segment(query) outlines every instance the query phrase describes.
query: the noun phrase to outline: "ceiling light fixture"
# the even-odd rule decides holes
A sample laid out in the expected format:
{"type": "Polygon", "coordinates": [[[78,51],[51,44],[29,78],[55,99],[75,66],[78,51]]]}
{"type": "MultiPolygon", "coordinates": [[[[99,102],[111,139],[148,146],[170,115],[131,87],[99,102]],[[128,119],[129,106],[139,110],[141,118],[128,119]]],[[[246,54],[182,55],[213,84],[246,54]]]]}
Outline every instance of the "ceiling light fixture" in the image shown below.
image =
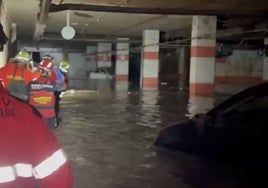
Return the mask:
{"type": "Polygon", "coordinates": [[[73,27],[70,26],[69,11],[70,10],[67,10],[67,14],[66,19],[67,24],[66,26],[62,28],[61,33],[62,37],[67,40],[68,40],[72,39],[75,35],[75,31],[73,27]]]}

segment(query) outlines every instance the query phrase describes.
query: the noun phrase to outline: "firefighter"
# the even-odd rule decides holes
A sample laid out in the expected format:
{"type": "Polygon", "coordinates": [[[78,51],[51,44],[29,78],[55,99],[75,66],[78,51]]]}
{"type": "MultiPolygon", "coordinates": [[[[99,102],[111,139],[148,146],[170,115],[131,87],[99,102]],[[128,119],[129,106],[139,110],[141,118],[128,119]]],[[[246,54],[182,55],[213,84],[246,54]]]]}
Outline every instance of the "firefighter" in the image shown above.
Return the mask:
{"type": "Polygon", "coordinates": [[[70,62],[66,61],[62,61],[60,64],[59,68],[61,73],[63,74],[64,78],[64,82],[66,87],[65,90],[68,90],[69,88],[69,74],[68,76],[70,66],[70,62]]]}
{"type": "Polygon", "coordinates": [[[58,121],[60,120],[59,116],[60,106],[60,99],[64,92],[69,89],[69,78],[68,74],[70,66],[70,63],[67,61],[62,61],[59,66],[55,68],[55,71],[57,79],[56,83],[57,88],[55,92],[55,108],[56,114],[58,121]]]}
{"type": "Polygon", "coordinates": [[[53,133],[49,129],[41,115],[35,108],[23,101],[9,94],[7,90],[3,88],[0,82],[0,125],[1,129],[0,134],[0,148],[1,152],[0,159],[0,188],[37,188],[73,188],[73,173],[70,162],[67,158],[63,150],[60,146],[53,133]]]}
{"type": "Polygon", "coordinates": [[[30,82],[27,87],[28,88],[29,98],[29,103],[35,107],[42,115],[45,119],[50,128],[56,128],[58,124],[57,121],[55,111],[55,96],[54,94],[56,90],[56,85],[55,80],[51,80],[51,75],[53,72],[53,64],[51,61],[47,60],[42,60],[39,64],[38,68],[40,75],[40,77],[30,82]]]}
{"type": "Polygon", "coordinates": [[[27,101],[28,97],[26,87],[27,84],[34,79],[36,75],[34,75],[28,68],[27,69],[30,58],[30,56],[28,52],[24,50],[22,50],[12,59],[7,63],[4,67],[0,68],[0,77],[3,81],[4,85],[9,92],[13,95],[23,100],[27,101]]]}
{"type": "MultiPolygon", "coordinates": [[[[50,61],[52,64],[54,68],[55,66],[55,64],[54,57],[48,54],[47,54],[43,56],[41,62],[45,60],[46,61],[50,61]]],[[[53,70],[50,75],[51,80],[56,81],[57,79],[57,77],[55,71],[53,70]]]]}

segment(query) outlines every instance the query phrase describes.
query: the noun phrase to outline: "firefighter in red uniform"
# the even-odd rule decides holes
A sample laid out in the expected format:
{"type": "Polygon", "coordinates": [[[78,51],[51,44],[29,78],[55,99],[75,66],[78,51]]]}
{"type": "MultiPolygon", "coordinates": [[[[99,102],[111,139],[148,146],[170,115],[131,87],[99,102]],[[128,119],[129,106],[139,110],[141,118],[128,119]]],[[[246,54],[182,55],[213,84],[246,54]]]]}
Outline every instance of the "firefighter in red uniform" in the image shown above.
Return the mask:
{"type": "MultiPolygon", "coordinates": [[[[49,55],[48,53],[46,56],[45,54],[42,58],[41,62],[44,61],[50,61],[52,64],[54,68],[55,62],[54,61],[54,57],[49,55]]],[[[57,78],[55,71],[53,71],[55,70],[51,71],[50,78],[52,80],[56,82],[57,78]]]]}
{"type": "Polygon", "coordinates": [[[1,153],[0,158],[0,188],[73,188],[73,174],[70,162],[66,157],[64,152],[57,141],[55,137],[46,124],[40,113],[27,103],[19,99],[9,95],[8,91],[3,88],[0,82],[0,125],[1,129],[0,134],[0,149],[1,153]]]}
{"type": "Polygon", "coordinates": [[[15,58],[8,62],[4,67],[0,68],[0,77],[3,81],[3,83],[7,90],[9,90],[10,94],[11,94],[23,100],[27,101],[28,97],[26,87],[27,84],[34,79],[36,75],[34,75],[27,67],[28,62],[29,64],[29,54],[26,50],[21,50],[15,57],[15,58]]]}
{"type": "Polygon", "coordinates": [[[54,105],[55,107],[55,98],[54,93],[56,90],[56,84],[55,80],[51,79],[51,75],[53,71],[53,64],[51,61],[47,60],[42,60],[39,64],[38,68],[40,75],[40,77],[32,81],[28,84],[27,88],[29,95],[29,103],[35,107],[42,115],[45,119],[50,128],[56,128],[58,124],[57,121],[55,110],[54,105]]]}

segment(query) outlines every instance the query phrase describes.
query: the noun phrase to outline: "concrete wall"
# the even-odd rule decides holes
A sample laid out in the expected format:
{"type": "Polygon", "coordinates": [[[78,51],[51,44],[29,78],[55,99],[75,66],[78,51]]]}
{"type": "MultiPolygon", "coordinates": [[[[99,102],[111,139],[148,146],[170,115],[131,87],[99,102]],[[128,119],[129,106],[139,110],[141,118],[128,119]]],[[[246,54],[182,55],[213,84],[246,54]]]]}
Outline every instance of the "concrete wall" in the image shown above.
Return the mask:
{"type": "MultiPolygon", "coordinates": [[[[226,57],[216,58],[215,73],[215,91],[218,93],[225,93],[232,94],[255,84],[262,82],[263,66],[264,55],[263,55],[257,50],[229,50],[232,54],[226,57]]],[[[180,57],[180,50],[174,51],[174,49],[160,49],[160,63],[159,78],[162,83],[162,88],[176,87],[179,80],[181,80],[181,76],[179,74],[179,69],[178,64],[180,57]]],[[[189,61],[186,65],[189,69],[189,61]]]]}
{"type": "Polygon", "coordinates": [[[86,83],[85,80],[87,80],[86,73],[87,68],[86,61],[84,54],[85,53],[69,53],[68,55],[70,63],[70,70],[69,74],[70,80],[70,87],[76,89],[80,88],[84,88],[86,87],[86,83]]]}
{"type": "Polygon", "coordinates": [[[262,72],[263,62],[264,56],[259,54],[257,50],[233,50],[231,55],[227,57],[216,58],[215,77],[216,91],[219,92],[230,93],[234,93],[249,86],[262,82],[262,72]]]}

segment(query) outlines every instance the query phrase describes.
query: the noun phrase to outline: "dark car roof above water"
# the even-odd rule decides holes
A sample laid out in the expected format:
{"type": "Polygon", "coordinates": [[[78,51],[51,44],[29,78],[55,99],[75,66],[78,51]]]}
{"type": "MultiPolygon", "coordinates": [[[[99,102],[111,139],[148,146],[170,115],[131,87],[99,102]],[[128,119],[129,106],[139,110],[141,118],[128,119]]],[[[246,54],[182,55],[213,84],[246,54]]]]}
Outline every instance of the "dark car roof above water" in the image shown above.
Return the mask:
{"type": "Polygon", "coordinates": [[[258,84],[248,88],[232,96],[223,102],[217,105],[206,114],[209,116],[214,116],[218,113],[228,111],[235,107],[235,106],[240,105],[247,102],[251,100],[255,100],[262,97],[267,96],[268,96],[268,82],[263,82],[265,83],[258,84]]]}

